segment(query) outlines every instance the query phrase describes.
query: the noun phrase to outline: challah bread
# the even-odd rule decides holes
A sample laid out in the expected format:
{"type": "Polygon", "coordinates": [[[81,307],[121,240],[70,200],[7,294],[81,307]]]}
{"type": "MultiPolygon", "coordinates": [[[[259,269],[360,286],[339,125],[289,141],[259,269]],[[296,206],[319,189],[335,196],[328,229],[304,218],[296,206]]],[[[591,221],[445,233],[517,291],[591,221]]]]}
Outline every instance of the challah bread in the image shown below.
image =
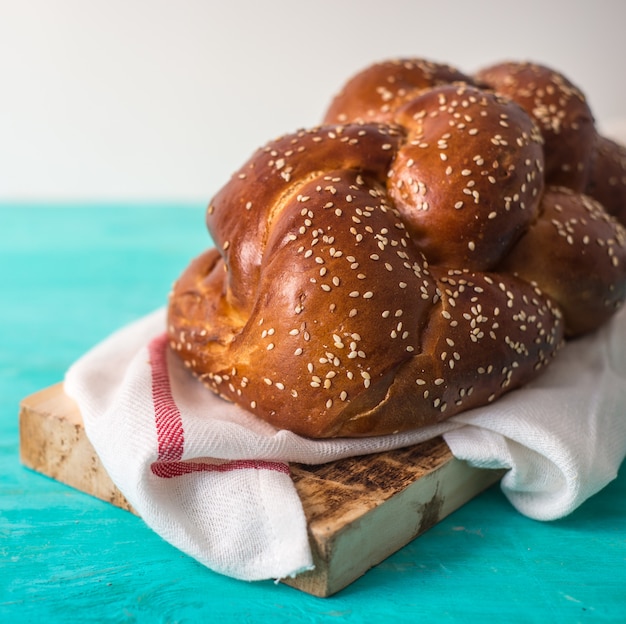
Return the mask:
{"type": "Polygon", "coordinates": [[[473,405],[484,403],[533,376],[549,359],[561,340],[559,313],[535,288],[514,278],[440,269],[433,276],[421,251],[417,248],[386,192],[387,172],[406,135],[395,127],[357,124],[308,130],[276,140],[252,157],[212,201],[206,217],[221,255],[212,250],[191,265],[175,286],[170,304],[169,321],[173,347],[207,386],[279,427],[315,437],[382,434],[434,422],[473,405]],[[422,405],[405,400],[418,391],[422,405]],[[358,163],[354,157],[364,145],[366,149],[358,163]]]}
{"type": "MultiPolygon", "coordinates": [[[[217,194],[207,209],[207,224],[216,246],[194,260],[175,284],[169,301],[168,330],[172,348],[209,389],[274,425],[310,437],[360,436],[386,434],[427,425],[489,402],[534,378],[551,361],[567,332],[572,336],[601,324],[626,298],[624,229],[595,201],[577,191],[545,186],[544,135],[524,107],[490,88],[479,87],[451,67],[418,60],[404,60],[378,64],[353,78],[333,101],[322,126],[282,136],[258,150],[217,194]]],[[[604,189],[601,167],[590,162],[588,174],[596,189],[604,189]]]]}

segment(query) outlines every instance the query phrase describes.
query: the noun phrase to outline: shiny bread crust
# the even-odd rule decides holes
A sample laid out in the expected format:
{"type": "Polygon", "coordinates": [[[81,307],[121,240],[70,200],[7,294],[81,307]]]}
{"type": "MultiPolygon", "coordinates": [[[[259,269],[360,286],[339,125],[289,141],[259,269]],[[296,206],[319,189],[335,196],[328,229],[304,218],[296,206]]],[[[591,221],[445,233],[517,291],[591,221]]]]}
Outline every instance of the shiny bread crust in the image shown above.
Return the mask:
{"type": "MultiPolygon", "coordinates": [[[[561,157],[541,120],[526,111],[524,97],[513,93],[499,66],[470,77],[448,66],[414,58],[375,64],[350,80],[331,104],[321,126],[281,136],[255,152],[214,197],[207,210],[207,226],[216,245],[192,262],[175,284],[169,300],[168,326],[171,348],[206,387],[280,429],[315,438],[388,434],[436,423],[462,411],[487,404],[536,377],[551,361],[566,337],[593,331],[620,308],[626,295],[626,234],[614,215],[622,213],[620,193],[608,193],[616,205],[605,206],[582,191],[604,192],[605,184],[596,152],[609,150],[594,129],[590,148],[586,136],[568,137],[568,157],[575,152],[569,143],[580,141],[589,157],[569,180],[549,173],[547,162],[561,157]]],[[[571,87],[569,92],[587,119],[580,92],[571,87]]],[[[516,81],[526,74],[515,65],[507,68],[516,81]]],[[[619,166],[619,148],[610,147],[610,159],[619,166]]],[[[550,166],[550,171],[571,172],[572,166],[550,166]]]]}

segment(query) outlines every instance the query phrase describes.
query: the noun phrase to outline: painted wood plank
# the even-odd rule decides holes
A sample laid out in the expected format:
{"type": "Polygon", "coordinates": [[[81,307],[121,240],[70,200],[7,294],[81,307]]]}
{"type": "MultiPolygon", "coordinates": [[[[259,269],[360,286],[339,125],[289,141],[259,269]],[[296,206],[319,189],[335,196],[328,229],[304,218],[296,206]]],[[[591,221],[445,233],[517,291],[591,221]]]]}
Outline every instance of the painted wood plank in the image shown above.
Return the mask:
{"type": "MultiPolygon", "coordinates": [[[[454,458],[443,440],[439,438],[410,448],[341,460],[316,466],[296,464],[290,465],[293,481],[303,504],[316,569],[283,582],[312,595],[326,597],[338,592],[499,479],[502,472],[476,469],[454,458]]],[[[119,507],[133,511],[128,502],[110,479],[85,434],[80,413],[75,403],[65,395],[61,383],[24,398],[20,407],[20,451],[22,463],[34,470],[119,507]]]]}

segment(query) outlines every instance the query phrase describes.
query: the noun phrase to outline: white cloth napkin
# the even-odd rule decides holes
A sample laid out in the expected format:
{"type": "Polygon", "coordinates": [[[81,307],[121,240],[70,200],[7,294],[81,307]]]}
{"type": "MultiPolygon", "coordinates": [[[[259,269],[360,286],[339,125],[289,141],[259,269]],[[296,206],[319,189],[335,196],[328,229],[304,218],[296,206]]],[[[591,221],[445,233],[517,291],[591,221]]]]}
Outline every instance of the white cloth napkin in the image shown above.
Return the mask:
{"type": "Polygon", "coordinates": [[[501,481],[504,492],[519,512],[542,521],[562,517],[614,479],[626,451],[626,310],[594,335],[567,345],[540,379],[485,408],[473,410],[434,427],[397,435],[362,439],[310,440],[265,424],[247,412],[214,396],[189,374],[167,347],[164,310],[160,310],[118,331],[90,351],[67,371],[64,390],[77,402],[84,419],[87,434],[112,479],[147,524],[170,543],[217,572],[247,580],[288,577],[313,566],[302,507],[289,474],[288,462],[315,463],[407,446],[442,434],[455,456],[479,467],[510,468],[501,481]]]}

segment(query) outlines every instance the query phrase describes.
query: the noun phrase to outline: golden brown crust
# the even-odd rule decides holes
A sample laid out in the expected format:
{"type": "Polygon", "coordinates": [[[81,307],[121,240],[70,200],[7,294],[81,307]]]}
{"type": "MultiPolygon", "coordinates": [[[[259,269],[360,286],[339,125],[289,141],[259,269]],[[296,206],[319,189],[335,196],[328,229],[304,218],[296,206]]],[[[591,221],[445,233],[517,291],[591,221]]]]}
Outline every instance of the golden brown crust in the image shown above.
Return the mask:
{"type": "Polygon", "coordinates": [[[214,391],[242,405],[276,426],[314,437],[381,434],[425,425],[494,398],[535,374],[550,358],[560,342],[560,315],[535,288],[510,277],[436,269],[434,276],[387,193],[387,171],[407,137],[404,132],[387,125],[328,126],[280,138],[258,152],[231,180],[211,204],[207,218],[222,255],[210,251],[192,264],[176,285],[169,305],[169,329],[173,347],[193,371],[214,391]],[[540,319],[538,326],[515,332],[517,317],[540,319]],[[360,145],[368,146],[360,163],[354,160],[360,145]],[[415,403],[402,398],[415,393],[415,403]]]}
{"type": "Polygon", "coordinates": [[[546,184],[564,186],[582,192],[586,185],[596,133],[593,116],[583,92],[562,74],[540,64],[529,62],[503,62],[483,69],[474,76],[475,80],[514,100],[523,107],[539,126],[545,141],[546,184]]]}
{"type": "Polygon", "coordinates": [[[389,60],[371,65],[351,78],[333,99],[323,119],[324,124],[332,124],[352,122],[378,122],[387,123],[393,120],[396,109],[416,96],[419,92],[433,87],[456,82],[472,83],[472,78],[449,65],[416,58],[390,59],[389,60]]]}
{"type": "Polygon", "coordinates": [[[268,244],[281,245],[275,236],[269,240],[275,224],[281,217],[286,208],[295,202],[303,207],[301,186],[308,181],[317,179],[336,169],[355,169],[383,181],[403,134],[403,129],[381,124],[363,126],[331,126],[304,130],[278,138],[256,152],[214,197],[207,211],[207,226],[217,247],[222,250],[229,273],[227,294],[234,305],[245,309],[248,304],[250,289],[256,282],[265,248],[268,244]]]}
{"type": "MultiPolygon", "coordinates": [[[[276,426],[310,437],[381,435],[432,424],[464,410],[483,405],[530,381],[549,363],[562,342],[565,327],[573,335],[590,330],[606,320],[626,297],[625,232],[597,202],[579,192],[582,182],[598,194],[610,195],[614,211],[622,201],[612,186],[607,193],[602,172],[606,158],[621,172],[623,152],[599,142],[595,161],[573,167],[563,160],[562,138],[580,163],[580,144],[587,145],[586,121],[572,129],[572,119],[588,120],[581,95],[559,77],[564,111],[556,133],[556,122],[525,112],[523,102],[472,84],[470,78],[447,66],[412,59],[378,64],[353,78],[334,100],[322,126],[279,137],[255,153],[211,201],[206,220],[216,246],[192,262],[175,285],[169,303],[168,327],[172,348],[207,387],[276,426]],[[577,190],[544,188],[548,157],[552,176],[575,172],[567,181],[577,190]]],[[[529,70],[511,67],[517,78],[529,70]]]]}
{"type": "Polygon", "coordinates": [[[626,228],[606,213],[602,206],[590,197],[563,187],[548,187],[542,199],[539,218],[506,257],[499,269],[516,275],[528,282],[540,283],[547,294],[552,297],[563,312],[565,334],[575,336],[594,330],[614,314],[626,297],[626,228]]]}
{"type": "Polygon", "coordinates": [[[392,374],[380,380],[377,393],[360,393],[339,418],[331,435],[353,436],[391,433],[436,423],[465,410],[490,403],[506,392],[522,385],[537,375],[550,361],[561,340],[560,311],[536,288],[509,275],[435,269],[432,274],[436,283],[438,299],[431,309],[429,323],[421,329],[421,351],[395,368],[392,374]]]}
{"type": "Polygon", "coordinates": [[[535,218],[543,185],[543,150],[541,137],[536,127],[520,107],[511,101],[467,85],[444,85],[424,92],[396,110],[393,120],[407,129],[408,136],[392,164],[388,181],[389,192],[415,241],[431,263],[474,270],[488,270],[494,267],[535,218]]]}

